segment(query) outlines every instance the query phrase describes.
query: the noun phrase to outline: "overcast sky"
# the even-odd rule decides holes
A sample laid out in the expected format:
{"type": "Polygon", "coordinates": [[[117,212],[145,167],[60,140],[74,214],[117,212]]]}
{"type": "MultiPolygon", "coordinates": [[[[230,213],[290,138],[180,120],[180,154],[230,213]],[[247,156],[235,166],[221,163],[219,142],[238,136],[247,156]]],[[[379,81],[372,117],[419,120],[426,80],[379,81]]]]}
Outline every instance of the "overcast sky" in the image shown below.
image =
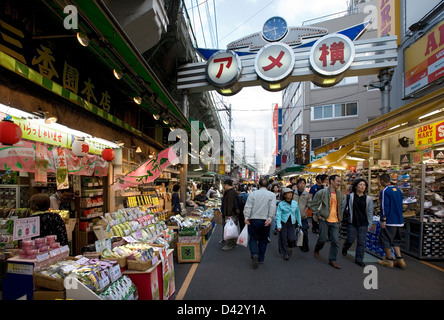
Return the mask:
{"type": "MultiPolygon", "coordinates": [[[[198,46],[203,48],[226,49],[227,44],[240,38],[260,31],[265,21],[270,17],[277,16],[284,18],[289,26],[301,26],[304,21],[347,10],[347,0],[207,0],[186,0],[185,2],[198,43],[198,46]]],[[[272,105],[277,102],[281,107],[282,97],[282,92],[274,93],[269,92],[259,87],[244,88],[236,95],[229,97],[223,97],[224,101],[231,103],[233,119],[232,137],[237,140],[246,138],[246,154],[248,162],[252,164],[255,153],[257,161],[266,163],[267,167],[272,161],[272,154],[274,146],[272,139],[273,135],[272,126],[272,105]]],[[[228,131],[228,125],[226,121],[226,112],[221,112],[221,118],[228,131]]],[[[243,149],[243,143],[236,143],[236,148],[240,154],[243,149]]]]}

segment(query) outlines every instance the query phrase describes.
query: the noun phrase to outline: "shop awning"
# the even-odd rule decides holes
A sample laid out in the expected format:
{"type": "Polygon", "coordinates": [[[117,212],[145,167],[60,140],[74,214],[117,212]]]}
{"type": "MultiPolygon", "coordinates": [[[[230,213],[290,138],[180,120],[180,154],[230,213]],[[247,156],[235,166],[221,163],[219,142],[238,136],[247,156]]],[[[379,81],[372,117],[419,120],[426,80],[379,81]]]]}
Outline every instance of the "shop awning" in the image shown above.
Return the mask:
{"type": "Polygon", "coordinates": [[[331,167],[341,169],[345,169],[349,166],[357,165],[358,160],[348,159],[347,160],[347,156],[351,155],[355,148],[357,144],[353,143],[343,147],[338,150],[334,152],[328,154],[320,159],[316,160],[306,166],[310,169],[325,169],[331,167]]]}
{"type": "Polygon", "coordinates": [[[288,167],[277,172],[276,175],[285,176],[287,176],[291,174],[299,172],[303,172],[306,166],[297,164],[293,164],[288,167]]]}
{"type": "Polygon", "coordinates": [[[444,110],[440,110],[444,107],[444,88],[441,88],[432,93],[417,99],[405,105],[375,119],[355,129],[355,132],[345,136],[339,139],[315,149],[314,152],[316,155],[321,153],[330,151],[357,141],[366,141],[378,136],[391,133],[389,131],[400,126],[417,126],[423,121],[427,120],[427,118],[418,119],[421,117],[435,111],[439,112],[439,114],[434,114],[435,117],[444,114],[444,110]]]}

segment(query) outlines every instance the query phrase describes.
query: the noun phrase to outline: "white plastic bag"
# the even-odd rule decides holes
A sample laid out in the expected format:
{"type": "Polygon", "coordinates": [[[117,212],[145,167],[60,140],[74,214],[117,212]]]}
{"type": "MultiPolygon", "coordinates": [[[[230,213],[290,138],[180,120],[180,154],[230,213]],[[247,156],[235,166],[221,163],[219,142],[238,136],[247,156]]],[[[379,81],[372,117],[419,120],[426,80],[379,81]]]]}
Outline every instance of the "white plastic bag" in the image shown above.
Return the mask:
{"type": "Polygon", "coordinates": [[[238,228],[232,219],[227,219],[227,220],[224,227],[224,240],[238,238],[239,234],[238,228]]]}
{"type": "Polygon", "coordinates": [[[302,247],[303,245],[303,240],[304,234],[302,228],[299,228],[297,234],[297,244],[295,244],[299,247],[302,247]]]}
{"type": "Polygon", "coordinates": [[[237,240],[237,244],[246,247],[248,246],[249,236],[248,231],[248,227],[249,226],[245,225],[239,236],[237,240]]]}

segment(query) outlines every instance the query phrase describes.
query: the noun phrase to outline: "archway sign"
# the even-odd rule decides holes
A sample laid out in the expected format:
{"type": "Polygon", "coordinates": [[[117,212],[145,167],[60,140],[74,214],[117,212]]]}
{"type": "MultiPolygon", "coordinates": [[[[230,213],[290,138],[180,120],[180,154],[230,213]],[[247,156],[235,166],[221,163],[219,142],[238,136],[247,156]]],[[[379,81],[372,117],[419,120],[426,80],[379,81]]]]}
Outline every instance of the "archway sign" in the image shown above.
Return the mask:
{"type": "Polygon", "coordinates": [[[215,90],[222,95],[229,96],[236,94],[244,87],[255,86],[261,86],[266,90],[274,92],[283,90],[292,82],[310,81],[318,86],[325,87],[333,86],[339,82],[345,77],[377,74],[383,69],[392,68],[397,65],[397,36],[387,36],[373,39],[357,40],[370,25],[370,21],[350,27],[332,34],[328,34],[328,30],[323,28],[307,27],[288,27],[286,21],[280,17],[272,17],[266,21],[261,31],[242,38],[228,44],[226,50],[214,49],[197,49],[206,62],[189,63],[178,68],[178,89],[194,92],[199,92],[215,90]]]}

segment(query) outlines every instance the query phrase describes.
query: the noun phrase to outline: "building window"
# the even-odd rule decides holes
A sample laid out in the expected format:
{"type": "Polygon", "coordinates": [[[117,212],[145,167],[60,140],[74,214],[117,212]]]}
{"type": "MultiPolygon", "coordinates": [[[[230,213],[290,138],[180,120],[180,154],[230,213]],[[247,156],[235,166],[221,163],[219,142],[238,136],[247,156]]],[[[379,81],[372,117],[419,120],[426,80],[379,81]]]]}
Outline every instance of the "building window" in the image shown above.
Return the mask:
{"type": "Polygon", "coordinates": [[[358,106],[357,102],[350,102],[352,103],[333,104],[329,105],[317,106],[311,108],[311,119],[316,120],[336,118],[340,118],[345,117],[354,116],[358,115],[358,106]]]}
{"type": "Polygon", "coordinates": [[[312,138],[311,141],[311,150],[313,150],[321,146],[329,143],[335,140],[335,138],[333,137],[324,137],[320,138],[312,138]]]}

